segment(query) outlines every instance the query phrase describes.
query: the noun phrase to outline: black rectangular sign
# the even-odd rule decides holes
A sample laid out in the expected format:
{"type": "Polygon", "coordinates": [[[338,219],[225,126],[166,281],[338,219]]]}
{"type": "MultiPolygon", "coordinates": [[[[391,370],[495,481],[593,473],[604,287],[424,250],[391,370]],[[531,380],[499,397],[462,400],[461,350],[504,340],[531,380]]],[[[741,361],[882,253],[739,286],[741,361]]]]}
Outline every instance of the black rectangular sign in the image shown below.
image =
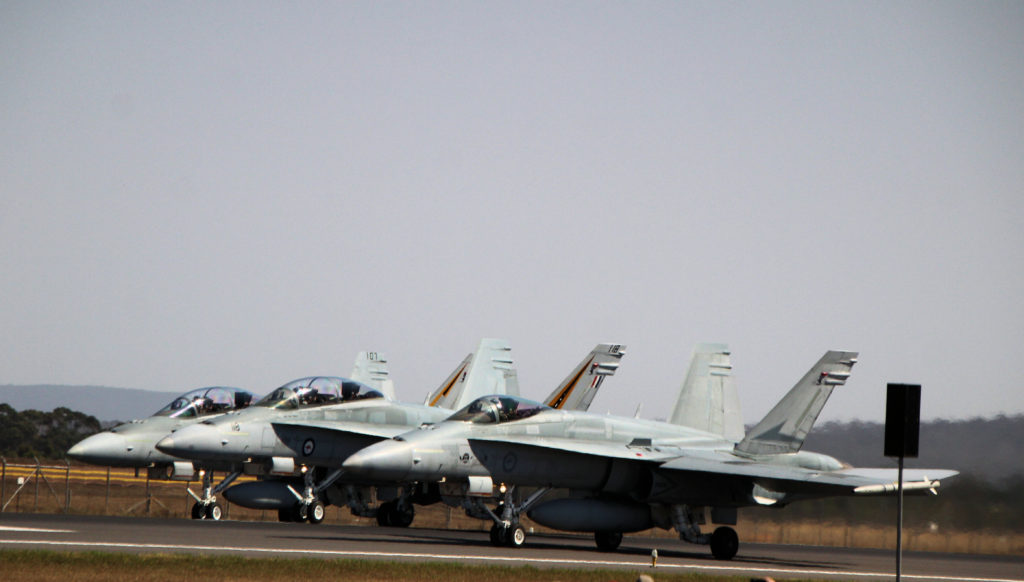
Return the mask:
{"type": "Polygon", "coordinates": [[[907,457],[914,458],[918,456],[921,385],[897,384],[889,383],[887,387],[886,418],[884,455],[890,457],[907,457]]]}

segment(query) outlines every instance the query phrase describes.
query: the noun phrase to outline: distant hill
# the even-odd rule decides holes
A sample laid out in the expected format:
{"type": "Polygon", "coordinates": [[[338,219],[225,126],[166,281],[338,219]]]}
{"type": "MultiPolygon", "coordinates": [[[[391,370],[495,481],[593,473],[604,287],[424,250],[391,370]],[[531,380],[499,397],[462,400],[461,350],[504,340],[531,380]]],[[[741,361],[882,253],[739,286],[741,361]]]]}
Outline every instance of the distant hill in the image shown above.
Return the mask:
{"type": "MultiPolygon", "coordinates": [[[[1024,475],[1024,414],[985,419],[977,418],[966,420],[941,420],[922,422],[920,432],[919,458],[906,460],[905,467],[948,468],[989,481],[1001,481],[1014,475],[1024,475]]],[[[812,451],[827,453],[855,466],[896,466],[895,460],[890,460],[883,456],[884,444],[884,423],[856,422],[828,422],[815,427],[806,439],[805,448],[812,451]]]]}
{"type": "Polygon", "coordinates": [[[16,410],[21,411],[32,409],[43,411],[50,411],[59,407],[64,407],[87,414],[105,422],[118,420],[123,421],[147,417],[168,404],[176,397],[187,390],[179,392],[158,392],[135,389],[94,386],[38,385],[0,385],[0,403],[6,403],[16,410]]]}

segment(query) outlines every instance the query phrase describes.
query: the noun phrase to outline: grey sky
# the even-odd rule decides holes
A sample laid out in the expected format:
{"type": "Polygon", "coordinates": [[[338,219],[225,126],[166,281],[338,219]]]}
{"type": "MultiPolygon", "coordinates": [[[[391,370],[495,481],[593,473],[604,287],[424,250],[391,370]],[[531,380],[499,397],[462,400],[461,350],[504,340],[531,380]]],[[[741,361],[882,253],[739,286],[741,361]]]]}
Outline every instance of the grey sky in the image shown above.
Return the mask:
{"type": "Polygon", "coordinates": [[[1017,371],[1024,332],[1024,2],[727,2],[347,3],[70,3],[0,2],[0,383],[98,384],[178,391],[220,382],[264,393],[295,376],[348,373],[359,349],[387,351],[400,396],[420,401],[483,336],[511,339],[526,396],[546,395],[595,342],[612,340],[630,346],[621,370],[595,402],[592,410],[662,416],[673,402],[694,342],[729,341],[746,419],[756,421],[829,347],[860,350],[861,362],[824,411],[823,419],[882,419],[886,381],[922,382],[925,418],[1024,412],[1017,371]]]}

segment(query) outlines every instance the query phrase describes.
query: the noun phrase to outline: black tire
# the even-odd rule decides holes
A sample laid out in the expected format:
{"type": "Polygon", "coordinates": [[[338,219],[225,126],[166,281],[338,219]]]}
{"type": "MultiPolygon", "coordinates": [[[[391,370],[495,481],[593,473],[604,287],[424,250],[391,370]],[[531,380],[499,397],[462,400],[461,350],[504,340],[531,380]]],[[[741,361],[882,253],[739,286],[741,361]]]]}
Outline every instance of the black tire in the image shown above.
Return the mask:
{"type": "Polygon", "coordinates": [[[524,545],[526,538],[526,531],[520,524],[516,523],[511,526],[512,527],[507,528],[505,533],[507,546],[515,548],[521,547],[524,545]]]}
{"type": "Polygon", "coordinates": [[[198,501],[192,505],[191,510],[191,519],[205,519],[205,513],[202,506],[198,501]]]}
{"type": "Polygon", "coordinates": [[[292,522],[292,508],[282,508],[278,510],[278,520],[281,522],[292,522]]]}
{"type": "Polygon", "coordinates": [[[737,554],[739,545],[738,536],[733,528],[723,526],[716,529],[713,533],[710,541],[711,551],[714,557],[719,560],[730,560],[737,554]]]}
{"type": "Polygon", "coordinates": [[[604,552],[611,552],[616,550],[621,543],[623,536],[621,532],[595,532],[594,536],[596,545],[598,550],[604,552]]]}
{"type": "Polygon", "coordinates": [[[506,527],[496,524],[492,526],[490,533],[490,540],[493,546],[505,546],[505,535],[506,527]]]}
{"type": "Polygon", "coordinates": [[[308,507],[300,503],[298,503],[290,509],[291,517],[291,521],[298,523],[303,523],[307,521],[308,515],[308,507]]]}
{"type": "Polygon", "coordinates": [[[223,510],[221,506],[217,502],[213,502],[205,507],[205,518],[214,521],[220,521],[223,515],[223,510]]]}
{"type": "Polygon", "coordinates": [[[378,507],[376,517],[378,525],[384,527],[390,527],[392,524],[391,519],[392,521],[393,509],[392,511],[393,502],[384,502],[378,507]]]}
{"type": "Polygon", "coordinates": [[[404,504],[396,503],[391,507],[389,519],[392,526],[399,527],[409,527],[413,521],[415,516],[415,512],[414,507],[410,504],[404,504]]]}
{"type": "Polygon", "coordinates": [[[308,520],[310,524],[320,524],[326,518],[326,508],[323,502],[319,500],[316,500],[308,506],[307,515],[308,513],[308,520]]]}

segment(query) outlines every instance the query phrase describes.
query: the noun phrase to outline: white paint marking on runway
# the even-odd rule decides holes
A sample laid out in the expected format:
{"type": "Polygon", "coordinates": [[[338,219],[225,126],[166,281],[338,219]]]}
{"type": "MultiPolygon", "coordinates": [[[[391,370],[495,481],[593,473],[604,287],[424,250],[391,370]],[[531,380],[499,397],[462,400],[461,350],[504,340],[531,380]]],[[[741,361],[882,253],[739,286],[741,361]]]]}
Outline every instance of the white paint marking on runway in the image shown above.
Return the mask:
{"type": "MultiPolygon", "coordinates": [[[[409,558],[447,560],[466,560],[576,566],[599,566],[632,567],[646,570],[651,569],[648,561],[579,560],[562,559],[468,555],[460,554],[443,554],[330,550],[290,549],[158,544],[59,541],[43,540],[0,540],[0,545],[28,545],[88,547],[163,550],[282,554],[288,554],[308,556],[314,554],[342,557],[385,558],[409,558]]],[[[755,572],[759,575],[844,576],[861,579],[874,578],[891,579],[893,574],[886,572],[855,572],[847,571],[765,567],[761,566],[717,566],[694,564],[680,564],[662,563],[655,569],[676,569],[724,573],[744,573],[755,572]]],[[[912,580],[933,580],[951,582],[1024,582],[1024,579],[990,578],[935,575],[917,575],[904,573],[901,577],[912,580]]]]}
{"type": "Polygon", "coordinates": [[[75,533],[74,530],[55,529],[33,528],[8,526],[0,526],[0,531],[23,532],[52,533],[75,533]]]}

